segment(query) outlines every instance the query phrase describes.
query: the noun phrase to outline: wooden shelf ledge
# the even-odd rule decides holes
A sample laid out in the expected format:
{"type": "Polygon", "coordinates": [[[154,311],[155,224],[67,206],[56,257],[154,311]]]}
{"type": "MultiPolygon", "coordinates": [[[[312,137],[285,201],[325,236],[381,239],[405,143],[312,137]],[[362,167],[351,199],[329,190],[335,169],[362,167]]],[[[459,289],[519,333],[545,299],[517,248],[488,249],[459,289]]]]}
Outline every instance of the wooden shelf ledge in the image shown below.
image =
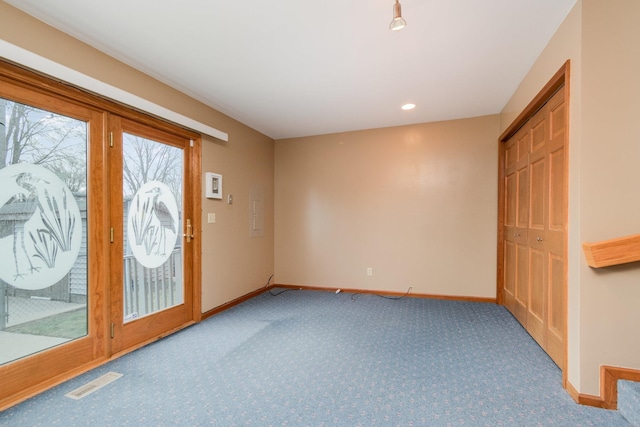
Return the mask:
{"type": "Polygon", "coordinates": [[[583,243],[583,249],[587,263],[590,267],[597,268],[612,266],[632,262],[640,261],[640,234],[607,240],[592,243],[583,243]]]}

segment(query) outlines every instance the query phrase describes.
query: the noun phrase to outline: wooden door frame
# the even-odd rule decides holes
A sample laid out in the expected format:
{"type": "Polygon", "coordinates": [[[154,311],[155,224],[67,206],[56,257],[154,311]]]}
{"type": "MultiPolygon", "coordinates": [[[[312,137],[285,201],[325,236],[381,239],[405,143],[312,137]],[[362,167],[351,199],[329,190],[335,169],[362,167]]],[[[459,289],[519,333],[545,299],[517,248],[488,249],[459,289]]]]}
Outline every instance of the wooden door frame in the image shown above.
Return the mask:
{"type": "MultiPolygon", "coordinates": [[[[498,304],[504,305],[503,289],[504,285],[504,248],[505,202],[505,164],[504,160],[505,152],[505,142],[515,134],[561,87],[564,92],[566,106],[565,128],[565,152],[568,153],[569,143],[569,118],[570,96],[570,63],[568,59],[563,65],[516,118],[499,137],[498,166],[498,222],[497,255],[497,285],[496,300],[498,304]]],[[[568,382],[567,370],[568,356],[567,352],[568,285],[568,189],[569,154],[565,158],[564,181],[564,230],[565,238],[564,249],[565,255],[563,288],[564,323],[563,327],[564,357],[564,365],[562,381],[565,390],[568,382]]]]}
{"type": "MultiPolygon", "coordinates": [[[[122,116],[110,114],[107,127],[110,137],[110,145],[107,168],[110,174],[109,192],[111,229],[118,238],[113,239],[109,249],[112,262],[109,269],[110,280],[109,286],[110,302],[108,307],[110,314],[110,355],[127,353],[172,332],[183,328],[194,323],[196,314],[201,311],[195,307],[194,296],[199,283],[194,280],[201,277],[199,265],[195,266],[196,254],[201,252],[201,243],[199,238],[194,238],[187,245],[183,237],[184,229],[178,230],[178,238],[182,241],[183,269],[183,303],[155,312],[127,324],[123,321],[123,269],[122,260],[124,248],[123,235],[122,187],[123,135],[129,133],[181,150],[183,157],[183,205],[182,214],[184,219],[191,219],[197,226],[201,220],[201,192],[193,189],[201,182],[200,168],[192,169],[195,165],[192,159],[200,148],[200,144],[179,129],[172,132],[122,116]]],[[[197,230],[192,230],[194,237],[197,230]]]]}

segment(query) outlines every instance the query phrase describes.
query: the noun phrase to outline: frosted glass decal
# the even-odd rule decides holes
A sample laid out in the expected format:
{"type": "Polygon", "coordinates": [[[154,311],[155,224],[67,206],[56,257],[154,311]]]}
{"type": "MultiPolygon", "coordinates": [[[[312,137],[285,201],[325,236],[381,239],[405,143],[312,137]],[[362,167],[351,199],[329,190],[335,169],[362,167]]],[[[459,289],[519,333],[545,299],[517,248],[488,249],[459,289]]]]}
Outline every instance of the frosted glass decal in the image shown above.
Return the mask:
{"type": "Polygon", "coordinates": [[[179,216],[176,200],[168,186],[158,181],[150,181],[141,186],[133,197],[127,218],[127,228],[128,242],[137,261],[146,268],[157,268],[164,264],[171,255],[177,241],[179,216]]]}
{"type": "Polygon", "coordinates": [[[82,236],[82,223],[79,208],[70,190],[54,173],[43,167],[32,164],[13,164],[0,169],[0,238],[0,256],[2,267],[0,271],[0,279],[17,288],[28,290],[44,289],[60,281],[71,269],[80,251],[82,236]]]}

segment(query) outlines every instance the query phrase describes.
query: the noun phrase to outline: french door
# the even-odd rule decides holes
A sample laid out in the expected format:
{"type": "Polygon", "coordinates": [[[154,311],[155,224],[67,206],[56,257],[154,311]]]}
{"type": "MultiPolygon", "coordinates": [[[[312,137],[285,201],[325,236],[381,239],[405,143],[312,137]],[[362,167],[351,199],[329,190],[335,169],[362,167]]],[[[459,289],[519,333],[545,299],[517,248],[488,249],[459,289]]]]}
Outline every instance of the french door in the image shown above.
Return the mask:
{"type": "Polygon", "coordinates": [[[196,134],[0,61],[0,379],[0,410],[100,364],[116,353],[123,353],[199,320],[200,246],[194,226],[200,223],[200,138],[196,134]]]}
{"type": "Polygon", "coordinates": [[[193,196],[187,185],[193,178],[191,167],[192,148],[190,139],[112,115],[109,120],[109,137],[113,144],[109,150],[111,239],[110,273],[111,319],[110,331],[112,352],[116,353],[167,333],[193,320],[193,303],[192,268],[194,243],[193,196]]]}
{"type": "Polygon", "coordinates": [[[105,265],[99,255],[107,249],[102,229],[105,222],[105,200],[101,189],[106,186],[101,145],[104,132],[104,113],[88,106],[70,102],[60,102],[52,95],[21,86],[14,78],[14,74],[0,67],[0,128],[0,379],[0,411],[8,402],[26,397],[54,378],[63,378],[66,373],[105,357],[106,353],[104,304],[105,296],[104,277],[105,265]]]}

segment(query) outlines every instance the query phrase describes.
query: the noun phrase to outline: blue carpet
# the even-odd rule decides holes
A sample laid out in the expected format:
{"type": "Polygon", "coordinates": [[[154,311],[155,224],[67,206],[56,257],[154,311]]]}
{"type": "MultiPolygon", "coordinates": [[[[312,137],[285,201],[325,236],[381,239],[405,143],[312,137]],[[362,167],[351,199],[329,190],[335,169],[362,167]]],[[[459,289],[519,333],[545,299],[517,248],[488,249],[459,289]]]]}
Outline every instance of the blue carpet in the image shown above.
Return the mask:
{"type": "Polygon", "coordinates": [[[275,297],[265,293],[231,309],[65,383],[0,414],[0,425],[9,426],[332,426],[629,426],[617,412],[577,405],[561,387],[561,372],[508,312],[498,305],[409,298],[393,300],[370,295],[290,290],[275,297]],[[125,376],[77,402],[63,395],[111,370],[125,376]]]}
{"type": "Polygon", "coordinates": [[[618,410],[633,426],[640,426],[640,382],[636,382],[623,380],[618,380],[618,410]]]}

